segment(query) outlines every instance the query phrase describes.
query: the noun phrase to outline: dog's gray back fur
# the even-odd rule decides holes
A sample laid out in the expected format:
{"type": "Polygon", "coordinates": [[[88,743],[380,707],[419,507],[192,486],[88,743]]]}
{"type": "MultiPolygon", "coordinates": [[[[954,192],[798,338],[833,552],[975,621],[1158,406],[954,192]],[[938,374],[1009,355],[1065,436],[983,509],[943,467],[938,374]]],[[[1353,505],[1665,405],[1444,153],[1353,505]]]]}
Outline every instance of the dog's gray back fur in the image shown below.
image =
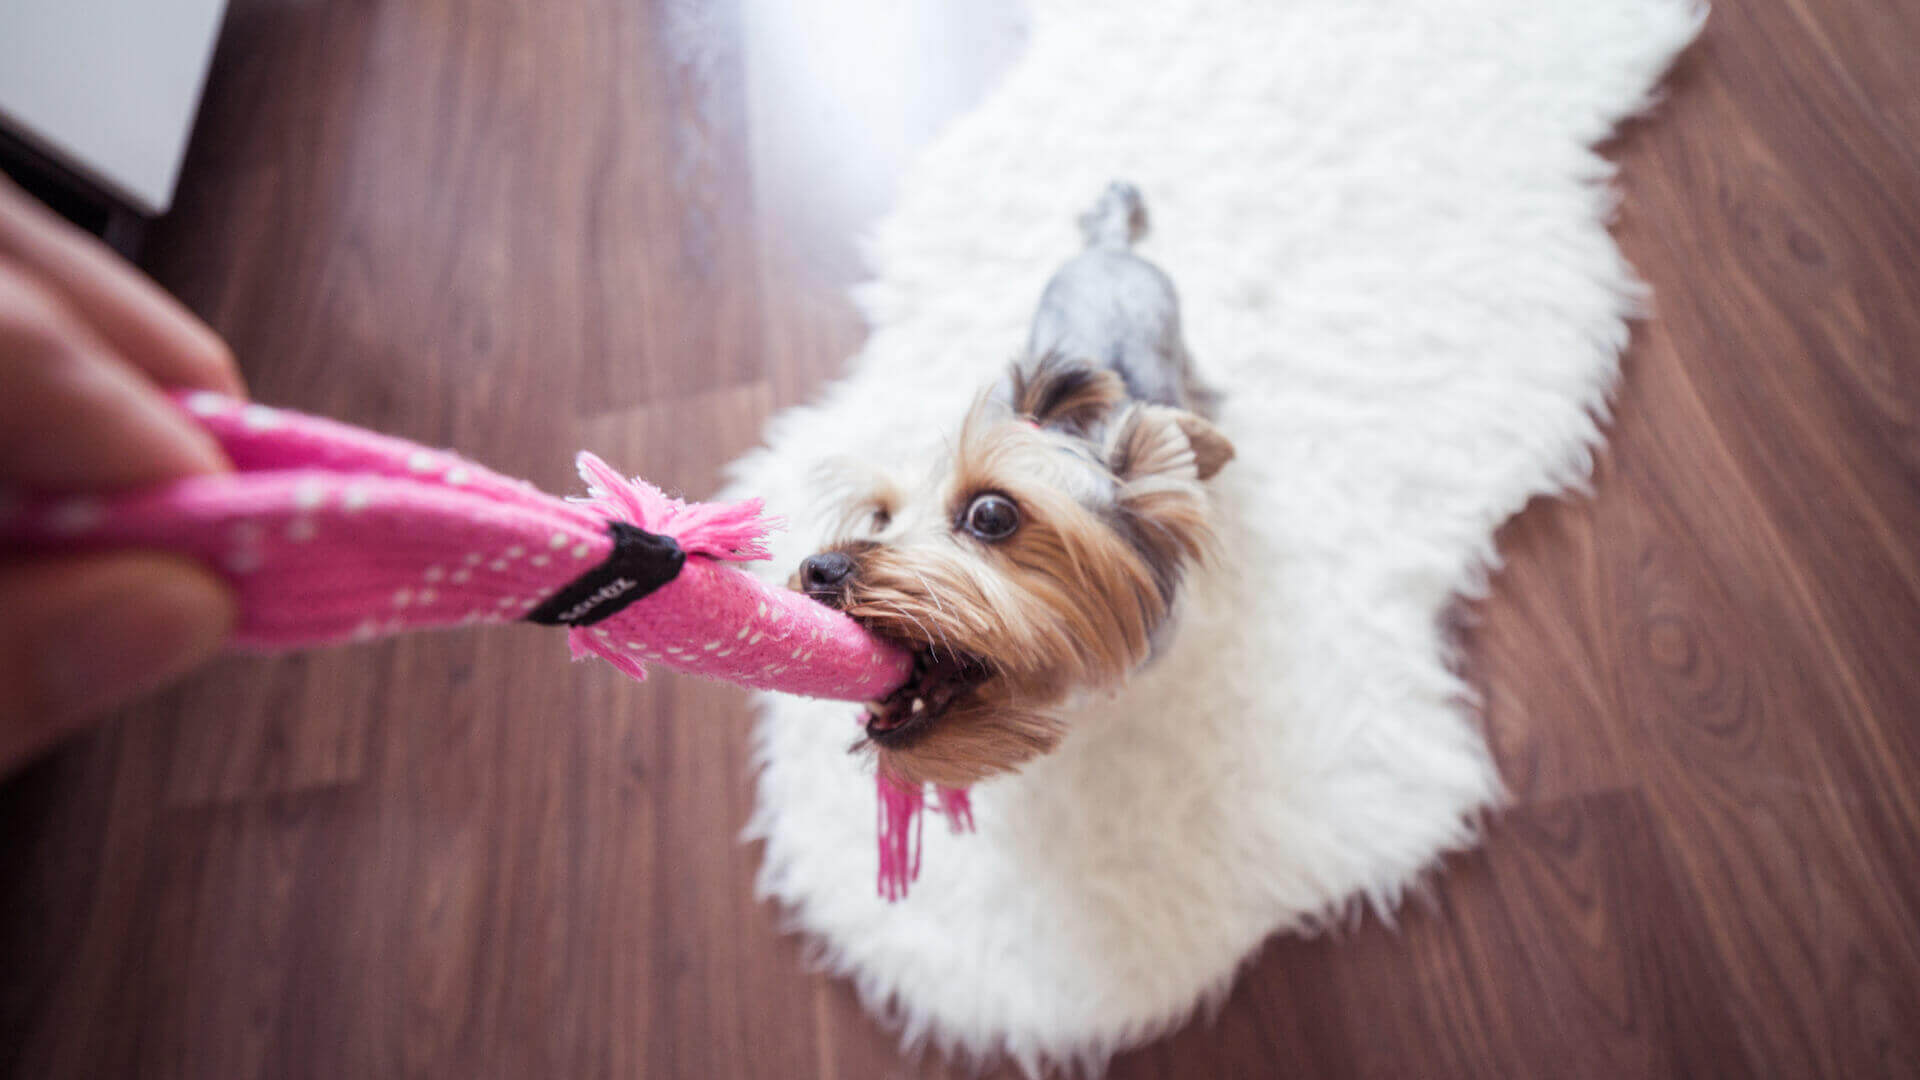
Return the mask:
{"type": "Polygon", "coordinates": [[[1214,395],[1197,382],[1181,332],[1178,297],[1171,281],[1158,267],[1134,254],[1131,247],[1147,232],[1147,213],[1137,188],[1118,180],[1110,184],[1097,203],[1078,219],[1087,247],[1055,272],[1042,294],[1026,346],[1030,363],[1051,354],[1115,370],[1134,399],[1211,415],[1214,395]]]}

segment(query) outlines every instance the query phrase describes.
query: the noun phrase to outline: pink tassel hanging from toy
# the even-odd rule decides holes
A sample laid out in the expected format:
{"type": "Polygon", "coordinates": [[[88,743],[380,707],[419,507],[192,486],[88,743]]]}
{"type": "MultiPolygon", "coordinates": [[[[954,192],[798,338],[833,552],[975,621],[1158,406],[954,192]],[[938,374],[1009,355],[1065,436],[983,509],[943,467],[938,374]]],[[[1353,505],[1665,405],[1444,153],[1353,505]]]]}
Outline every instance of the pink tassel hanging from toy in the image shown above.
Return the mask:
{"type": "MultiPolygon", "coordinates": [[[[895,901],[905,897],[911,884],[918,879],[921,863],[922,831],[925,802],[924,788],[918,785],[904,784],[881,772],[876,775],[877,831],[879,845],[878,892],[884,899],[895,901]]],[[[939,806],[954,833],[972,832],[974,828],[969,794],[964,788],[936,787],[939,806]]]]}

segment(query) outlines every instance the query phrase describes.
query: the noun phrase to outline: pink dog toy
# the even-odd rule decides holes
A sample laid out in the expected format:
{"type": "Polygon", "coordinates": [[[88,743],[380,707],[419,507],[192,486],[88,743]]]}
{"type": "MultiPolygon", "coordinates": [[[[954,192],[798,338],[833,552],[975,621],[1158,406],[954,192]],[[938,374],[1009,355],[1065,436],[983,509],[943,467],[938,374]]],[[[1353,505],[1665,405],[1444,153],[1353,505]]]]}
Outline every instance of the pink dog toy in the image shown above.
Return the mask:
{"type": "MultiPolygon", "coordinates": [[[[238,648],[284,651],[434,628],[513,620],[567,626],[573,656],[599,655],[635,679],[645,679],[644,660],[759,689],[854,701],[880,698],[908,680],[912,658],[847,617],[792,591],[768,585],[727,563],[767,558],[763,537],[776,523],[762,516],[762,501],[691,505],[619,474],[590,452],[576,458],[589,497],[564,501],[456,456],[319,418],[198,391],[179,398],[180,405],[218,440],[236,467],[234,473],[196,476],[125,496],[68,498],[25,505],[0,519],[0,544],[20,551],[152,548],[189,555],[224,575],[239,597],[238,648]]],[[[880,893],[897,900],[918,875],[920,793],[880,781],[880,893]]],[[[965,791],[940,791],[940,804],[956,827],[971,826],[965,791]]]]}

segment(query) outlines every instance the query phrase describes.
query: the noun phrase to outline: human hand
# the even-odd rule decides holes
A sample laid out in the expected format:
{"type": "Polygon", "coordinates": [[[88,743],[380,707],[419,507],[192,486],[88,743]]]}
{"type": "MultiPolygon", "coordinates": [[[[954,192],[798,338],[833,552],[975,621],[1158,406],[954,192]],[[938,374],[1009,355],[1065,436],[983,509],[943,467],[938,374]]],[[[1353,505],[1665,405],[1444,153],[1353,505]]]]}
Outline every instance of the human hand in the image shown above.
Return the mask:
{"type": "MultiPolygon", "coordinates": [[[[161,387],[198,387],[244,396],[244,387],[229,349],[208,327],[97,241],[71,227],[0,177],[0,511],[21,493],[79,495],[144,486],[184,475],[229,468],[216,443],[172,408],[161,387]]],[[[172,556],[141,552],[27,558],[0,552],[0,775],[92,714],[154,689],[214,654],[234,622],[233,600],[223,583],[200,566],[172,556]]]]}

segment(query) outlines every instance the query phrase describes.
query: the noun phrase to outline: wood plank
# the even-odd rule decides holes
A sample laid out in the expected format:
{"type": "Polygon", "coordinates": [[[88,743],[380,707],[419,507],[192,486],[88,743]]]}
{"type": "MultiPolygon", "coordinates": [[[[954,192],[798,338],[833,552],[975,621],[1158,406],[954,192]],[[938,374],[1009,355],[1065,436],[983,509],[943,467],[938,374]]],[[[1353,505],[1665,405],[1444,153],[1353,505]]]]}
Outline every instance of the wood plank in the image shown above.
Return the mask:
{"type": "Polygon", "coordinates": [[[1398,938],[1374,933],[1334,947],[1360,954],[1340,956],[1337,985],[1362,1074],[1390,1076],[1419,1061],[1422,1075],[1702,1076],[1743,1075],[1751,1071],[1717,986],[1717,973],[1704,945],[1705,916],[1680,888],[1667,859],[1668,834],[1644,800],[1633,792],[1611,792],[1522,808],[1504,816],[1490,829],[1486,850],[1453,863],[1431,904],[1410,908],[1398,938]]]}
{"type": "Polygon", "coordinates": [[[710,498],[722,485],[721,466],[759,443],[762,424],[772,412],[771,389],[767,382],[754,382],[715,391],[663,400],[640,407],[604,414],[582,425],[583,444],[622,472],[642,477],[671,494],[692,499],[710,498]]]}

